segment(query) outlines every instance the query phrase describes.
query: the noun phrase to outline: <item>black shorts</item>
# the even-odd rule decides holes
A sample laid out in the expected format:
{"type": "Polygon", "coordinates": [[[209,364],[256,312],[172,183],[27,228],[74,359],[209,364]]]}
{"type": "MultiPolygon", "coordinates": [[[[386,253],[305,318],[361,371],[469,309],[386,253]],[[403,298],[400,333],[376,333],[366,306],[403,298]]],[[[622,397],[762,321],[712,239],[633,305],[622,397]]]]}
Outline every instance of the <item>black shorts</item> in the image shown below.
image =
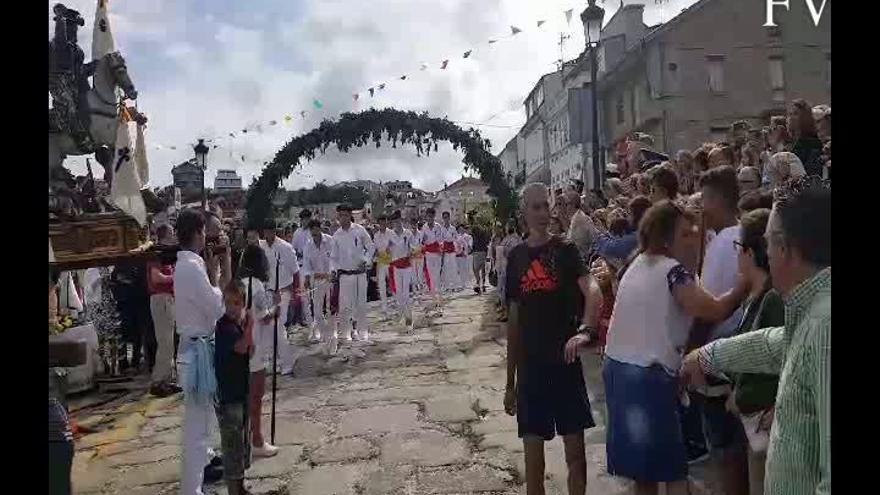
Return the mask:
{"type": "Polygon", "coordinates": [[[595,426],[582,372],[581,362],[578,360],[571,364],[552,364],[530,365],[527,371],[519,374],[517,388],[517,411],[518,433],[520,438],[535,436],[540,437],[547,441],[551,440],[555,434],[563,435],[574,434],[595,426]]]}

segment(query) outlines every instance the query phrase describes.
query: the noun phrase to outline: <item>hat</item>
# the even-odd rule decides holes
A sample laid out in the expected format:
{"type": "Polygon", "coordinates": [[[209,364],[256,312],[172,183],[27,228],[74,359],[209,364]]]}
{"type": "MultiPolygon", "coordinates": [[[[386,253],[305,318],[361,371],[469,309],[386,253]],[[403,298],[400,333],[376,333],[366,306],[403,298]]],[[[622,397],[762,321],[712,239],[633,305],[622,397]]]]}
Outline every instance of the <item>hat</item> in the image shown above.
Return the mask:
{"type": "Polygon", "coordinates": [[[312,212],[307,208],[304,208],[299,214],[299,218],[309,218],[312,216],[312,212]]]}

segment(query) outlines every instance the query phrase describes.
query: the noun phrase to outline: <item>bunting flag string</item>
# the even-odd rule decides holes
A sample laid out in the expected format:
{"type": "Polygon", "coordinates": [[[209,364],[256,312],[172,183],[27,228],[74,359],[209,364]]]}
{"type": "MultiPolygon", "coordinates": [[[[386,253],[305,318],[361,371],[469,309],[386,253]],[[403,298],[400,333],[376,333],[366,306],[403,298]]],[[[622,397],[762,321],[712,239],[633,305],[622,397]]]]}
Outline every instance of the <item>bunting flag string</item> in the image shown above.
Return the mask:
{"type": "MultiPolygon", "coordinates": [[[[263,125],[274,126],[278,125],[278,120],[270,120],[252,125],[248,125],[235,132],[222,133],[214,139],[219,141],[220,138],[234,140],[244,136],[264,133],[263,125]]],[[[367,92],[372,99],[377,91],[385,91],[388,87],[387,83],[383,82],[377,86],[370,87],[366,89],[351,93],[353,105],[359,104],[361,95],[367,92]]],[[[499,41],[508,40],[524,32],[524,30],[515,25],[509,24],[509,34],[488,38],[487,45],[496,45],[499,41]]],[[[294,115],[298,114],[300,118],[305,119],[311,112],[302,110],[298,112],[285,114],[279,119],[286,126],[292,125],[295,119],[294,115]]],[[[565,26],[559,19],[559,27],[564,30],[570,27],[575,8],[571,8],[562,11],[565,21],[565,26]]],[[[556,24],[552,18],[544,17],[535,21],[534,29],[546,33],[545,25],[556,24]]],[[[313,97],[311,110],[324,110],[325,100],[313,97]]],[[[462,59],[473,58],[477,49],[471,48],[462,52],[462,59]]],[[[448,70],[451,59],[445,58],[438,65],[439,70],[448,70]]],[[[162,149],[177,150],[178,146],[166,144],[164,146],[160,145],[153,146],[156,149],[162,149]]],[[[420,62],[419,71],[424,72],[430,68],[429,62],[420,62]]],[[[409,74],[404,74],[397,77],[398,81],[409,81],[413,79],[409,74]]],[[[654,0],[658,4],[663,4],[664,0],[654,0]]],[[[226,145],[214,144],[214,148],[226,145]]],[[[210,138],[205,141],[211,143],[210,138]]],[[[180,149],[186,149],[182,145],[180,149]]]]}

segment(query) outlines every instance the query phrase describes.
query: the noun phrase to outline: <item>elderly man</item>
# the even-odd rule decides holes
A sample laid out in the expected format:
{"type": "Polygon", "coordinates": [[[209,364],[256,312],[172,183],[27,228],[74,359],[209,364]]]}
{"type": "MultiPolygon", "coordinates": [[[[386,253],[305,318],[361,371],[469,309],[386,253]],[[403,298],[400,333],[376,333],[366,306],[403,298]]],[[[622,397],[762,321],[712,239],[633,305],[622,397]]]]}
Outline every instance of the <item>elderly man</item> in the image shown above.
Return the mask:
{"type": "Polygon", "coordinates": [[[759,330],[715,341],[689,354],[682,364],[682,377],[699,385],[704,381],[704,374],[759,373],[778,374],[780,378],[766,464],[764,494],[831,494],[831,447],[830,416],[831,376],[831,190],[808,189],[774,205],[765,234],[772,283],[785,300],[785,326],[759,330]]]}
{"type": "Polygon", "coordinates": [[[518,431],[524,445],[527,494],[534,495],[544,494],[544,444],[557,434],[562,435],[568,469],[568,493],[583,495],[586,491],[586,465],[584,430],[595,426],[577,352],[589,343],[592,330],[587,324],[585,311],[589,286],[586,266],[576,247],[571,242],[550,235],[549,192],[544,184],[532,183],[524,189],[522,199],[529,234],[526,241],[512,249],[509,256],[506,275],[509,312],[507,354],[507,386],[503,404],[508,415],[517,415],[518,431]]]}
{"type": "Polygon", "coordinates": [[[597,235],[595,226],[591,218],[583,212],[581,198],[575,191],[570,191],[565,194],[565,200],[564,207],[566,211],[566,217],[570,218],[570,223],[567,232],[568,239],[574,243],[581,255],[586,260],[589,256],[597,235]]]}

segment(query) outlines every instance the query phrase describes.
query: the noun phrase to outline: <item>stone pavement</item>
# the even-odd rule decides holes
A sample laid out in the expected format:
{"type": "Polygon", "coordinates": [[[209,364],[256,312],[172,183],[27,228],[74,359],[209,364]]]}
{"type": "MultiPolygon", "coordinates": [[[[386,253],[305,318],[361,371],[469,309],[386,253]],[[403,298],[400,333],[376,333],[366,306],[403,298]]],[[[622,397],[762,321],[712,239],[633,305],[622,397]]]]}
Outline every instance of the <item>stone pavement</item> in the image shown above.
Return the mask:
{"type": "MultiPolygon", "coordinates": [[[[298,330],[293,339],[300,353],[293,378],[278,377],[276,444],[282,447],[278,457],[256,460],[247,473],[248,485],[256,494],[361,495],[408,494],[524,494],[522,449],[514,419],[503,414],[502,400],[505,381],[505,344],[503,324],[496,323],[491,296],[462,292],[450,298],[441,317],[419,323],[414,333],[408,335],[400,326],[380,321],[378,311],[370,311],[375,345],[343,345],[336,357],[328,358],[298,330]]],[[[146,395],[118,407],[92,410],[76,418],[79,424],[99,430],[78,439],[73,471],[74,494],[176,494],[179,478],[182,405],[179,396],[159,400],[146,395]]],[[[628,484],[605,473],[604,404],[598,360],[586,359],[585,371],[598,427],[587,431],[588,494],[627,494],[628,484]]],[[[547,443],[547,494],[565,493],[565,464],[561,439],[547,443]]],[[[207,488],[207,494],[226,494],[222,483],[207,488]]],[[[267,393],[264,424],[268,428],[269,397],[267,393]]]]}

